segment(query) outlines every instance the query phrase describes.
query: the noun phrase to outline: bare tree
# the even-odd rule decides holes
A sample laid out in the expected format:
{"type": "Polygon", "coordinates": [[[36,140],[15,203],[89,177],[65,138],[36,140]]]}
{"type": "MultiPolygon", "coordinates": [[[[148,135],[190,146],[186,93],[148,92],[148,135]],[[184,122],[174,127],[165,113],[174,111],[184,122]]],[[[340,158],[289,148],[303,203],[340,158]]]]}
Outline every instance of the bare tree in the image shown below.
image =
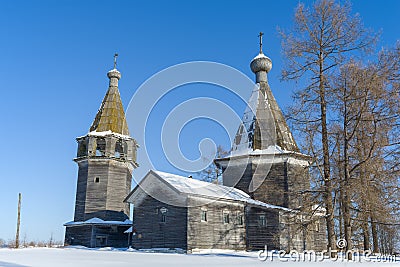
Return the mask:
{"type": "Polygon", "coordinates": [[[27,235],[25,232],[23,236],[22,245],[23,247],[27,247],[27,235]]]}
{"type": "MultiPolygon", "coordinates": [[[[340,68],[340,73],[336,76],[332,92],[334,99],[334,110],[336,117],[336,127],[332,127],[332,131],[338,136],[336,148],[338,157],[334,162],[334,168],[338,169],[340,202],[341,206],[340,212],[343,216],[343,225],[339,224],[350,247],[352,239],[358,238],[351,231],[361,232],[363,237],[363,249],[370,249],[369,221],[371,221],[372,235],[374,252],[378,252],[378,237],[377,224],[390,225],[393,221],[393,211],[400,207],[393,204],[396,200],[393,189],[398,187],[398,175],[392,168],[388,168],[388,164],[392,164],[391,152],[399,148],[398,143],[399,99],[398,88],[400,57],[395,49],[381,52],[377,63],[371,63],[364,67],[361,62],[351,61],[340,68]],[[398,136],[394,140],[392,136],[398,136]]],[[[383,229],[391,228],[387,226],[383,229]]]]}
{"type": "MultiPolygon", "coordinates": [[[[213,160],[213,156],[207,157],[203,159],[207,162],[211,161],[211,164],[206,168],[200,172],[199,173],[199,179],[204,181],[217,183],[217,184],[221,183],[220,178],[221,180],[222,171],[221,169],[217,167],[213,160]]],[[[220,145],[217,146],[217,151],[215,157],[216,158],[223,158],[229,154],[229,152],[220,145]]]]}
{"type": "Polygon", "coordinates": [[[369,30],[364,28],[358,15],[351,15],[350,3],[340,4],[332,0],[321,0],[314,3],[311,9],[306,7],[301,2],[297,7],[293,29],[287,33],[280,29],[283,50],[286,60],[286,65],[281,77],[285,80],[296,80],[302,78],[305,82],[305,87],[297,91],[295,99],[297,108],[295,108],[297,114],[301,113],[306,114],[296,121],[302,130],[306,129],[308,133],[312,130],[320,134],[309,141],[315,146],[313,155],[316,165],[320,171],[321,179],[324,191],[323,197],[327,214],[326,219],[328,238],[328,247],[335,247],[334,212],[334,208],[332,196],[333,190],[331,173],[330,148],[328,128],[329,119],[327,111],[332,75],[347,58],[348,54],[360,51],[369,51],[377,37],[369,30]]]}
{"type": "Polygon", "coordinates": [[[52,231],[47,245],[47,246],[51,248],[52,246],[53,248],[54,242],[53,233],[52,231]]]}

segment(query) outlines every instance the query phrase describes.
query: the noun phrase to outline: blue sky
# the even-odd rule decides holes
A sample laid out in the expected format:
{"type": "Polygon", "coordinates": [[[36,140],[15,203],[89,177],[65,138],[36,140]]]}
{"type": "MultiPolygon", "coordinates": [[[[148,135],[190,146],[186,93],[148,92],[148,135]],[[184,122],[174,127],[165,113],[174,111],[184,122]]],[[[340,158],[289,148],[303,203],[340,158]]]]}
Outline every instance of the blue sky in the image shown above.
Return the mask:
{"type": "MultiPolygon", "coordinates": [[[[0,11],[0,38],[1,56],[0,69],[2,102],[0,106],[1,122],[0,138],[1,142],[0,203],[1,216],[0,225],[0,238],[8,239],[14,238],[18,192],[23,194],[21,235],[34,240],[47,240],[52,232],[56,240],[62,240],[64,231],[62,224],[73,218],[76,185],[77,167],[73,160],[77,148],[75,138],[87,133],[108,86],[106,72],[112,68],[112,57],[115,52],[119,53],[118,68],[122,73],[120,88],[122,100],[126,108],[135,90],[150,76],[172,65],[188,61],[205,60],[223,63],[238,69],[253,79],[248,63],[258,52],[257,32],[264,31],[264,52],[273,60],[273,68],[269,75],[270,84],[277,101],[283,108],[291,103],[290,95],[296,84],[280,83],[279,78],[281,63],[280,41],[276,31],[277,26],[287,28],[292,24],[293,11],[299,0],[287,1],[76,1],[2,1],[0,11]]],[[[400,1],[371,1],[354,1],[352,11],[359,12],[366,26],[383,30],[379,47],[391,45],[400,37],[398,18],[400,14],[400,1]]],[[[228,102],[240,114],[245,106],[235,98],[212,86],[194,85],[172,99],[177,102],[195,96],[215,96],[228,102]]],[[[182,139],[182,149],[188,157],[196,158],[197,146],[192,146],[190,140],[199,140],[204,136],[214,135],[223,139],[225,135],[218,126],[197,127],[194,121],[192,126],[205,129],[182,139]]],[[[168,165],[160,164],[159,168],[169,171],[168,165]]],[[[159,152],[156,148],[153,155],[157,156],[159,152]]],[[[174,107],[166,104],[165,109],[174,107]]]]}

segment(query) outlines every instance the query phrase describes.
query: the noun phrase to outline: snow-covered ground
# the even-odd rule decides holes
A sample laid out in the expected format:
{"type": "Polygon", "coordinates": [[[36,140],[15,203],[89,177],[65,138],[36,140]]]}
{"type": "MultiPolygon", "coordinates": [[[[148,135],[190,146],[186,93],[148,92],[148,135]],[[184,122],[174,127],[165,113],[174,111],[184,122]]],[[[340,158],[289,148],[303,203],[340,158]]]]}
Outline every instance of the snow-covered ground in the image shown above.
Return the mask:
{"type": "Polygon", "coordinates": [[[123,267],[140,266],[149,267],[160,266],[165,267],[188,266],[204,266],[208,267],[217,266],[241,266],[245,267],[256,266],[308,266],[312,265],[335,266],[400,266],[400,262],[356,262],[334,262],[327,260],[320,262],[281,262],[275,258],[272,263],[270,260],[264,261],[259,260],[256,252],[209,251],[200,251],[190,254],[150,252],[142,252],[131,250],[94,249],[72,248],[27,248],[23,249],[0,249],[0,266],[5,267],[24,267],[28,266],[33,267],[65,267],[97,267],[108,266],[123,267]]]}

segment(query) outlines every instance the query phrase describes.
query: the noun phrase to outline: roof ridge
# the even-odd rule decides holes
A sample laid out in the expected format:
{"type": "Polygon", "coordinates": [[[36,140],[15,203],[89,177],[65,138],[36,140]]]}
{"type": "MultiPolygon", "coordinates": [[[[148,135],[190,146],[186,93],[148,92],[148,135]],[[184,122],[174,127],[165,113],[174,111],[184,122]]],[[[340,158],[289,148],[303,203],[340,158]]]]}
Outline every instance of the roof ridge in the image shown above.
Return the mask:
{"type": "Polygon", "coordinates": [[[153,171],[158,174],[160,174],[159,173],[168,175],[172,175],[177,178],[182,179],[186,180],[185,181],[198,183],[203,184],[208,186],[210,185],[215,187],[219,187],[227,189],[234,190],[237,192],[239,192],[245,196],[250,197],[248,194],[241,190],[234,187],[227,186],[223,185],[200,180],[194,178],[190,178],[183,176],[166,172],[155,170],[153,171]]]}
{"type": "Polygon", "coordinates": [[[154,170],[150,170],[153,172],[160,178],[174,188],[182,193],[210,198],[214,198],[227,200],[232,201],[239,201],[254,205],[261,206],[268,208],[274,209],[278,209],[286,211],[293,211],[293,210],[283,207],[266,203],[258,200],[252,199],[248,194],[241,190],[234,187],[210,183],[209,182],[192,179],[180,175],[154,170]],[[197,192],[192,190],[192,192],[184,192],[182,188],[178,188],[179,185],[175,184],[165,176],[173,176],[169,178],[177,178],[185,181],[191,183],[196,180],[196,183],[207,184],[207,186],[216,187],[227,190],[229,190],[225,192],[220,192],[224,195],[210,195],[205,192],[197,192]],[[241,195],[229,195],[229,192],[233,192],[241,195]]]}

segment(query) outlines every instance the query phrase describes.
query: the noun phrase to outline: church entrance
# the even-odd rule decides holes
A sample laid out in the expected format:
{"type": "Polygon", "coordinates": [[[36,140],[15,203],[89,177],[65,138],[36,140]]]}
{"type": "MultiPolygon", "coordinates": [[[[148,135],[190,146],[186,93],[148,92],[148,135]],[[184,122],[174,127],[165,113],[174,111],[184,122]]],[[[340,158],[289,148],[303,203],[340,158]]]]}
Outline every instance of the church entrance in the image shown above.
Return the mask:
{"type": "Polygon", "coordinates": [[[103,235],[97,235],[96,238],[96,247],[103,247],[107,246],[107,236],[103,235]]]}

